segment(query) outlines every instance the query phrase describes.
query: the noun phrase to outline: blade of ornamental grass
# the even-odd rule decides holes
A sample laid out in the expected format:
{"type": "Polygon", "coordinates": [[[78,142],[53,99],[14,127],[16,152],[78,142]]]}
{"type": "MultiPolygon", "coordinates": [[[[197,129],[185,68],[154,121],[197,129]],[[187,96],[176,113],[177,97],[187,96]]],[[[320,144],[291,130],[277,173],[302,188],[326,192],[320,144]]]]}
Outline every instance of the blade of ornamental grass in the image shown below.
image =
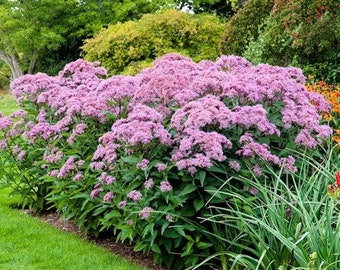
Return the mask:
{"type": "Polygon", "coordinates": [[[8,199],[9,190],[3,189],[0,192],[0,269],[7,270],[52,270],[56,269],[61,270],[77,270],[81,269],[92,270],[107,270],[111,269],[124,270],[140,270],[146,269],[132,263],[81,239],[76,236],[66,232],[61,231],[22,212],[15,209],[12,209],[8,206],[15,203],[15,198],[8,199]]]}
{"type": "MultiPolygon", "coordinates": [[[[208,217],[202,218],[202,223],[208,222],[223,225],[227,235],[223,239],[215,232],[203,232],[211,235],[215,235],[220,241],[224,241],[225,249],[224,255],[228,257],[229,269],[340,269],[340,218],[339,211],[327,193],[327,185],[334,182],[334,172],[340,169],[339,157],[333,148],[327,150],[323,158],[316,161],[303,153],[292,152],[303,162],[298,173],[287,175],[282,172],[274,172],[268,167],[271,177],[265,179],[259,178],[254,175],[250,178],[239,177],[235,178],[246,186],[255,188],[258,192],[254,197],[246,191],[237,190],[226,180],[229,189],[219,190],[212,196],[224,195],[230,198],[227,207],[209,206],[214,214],[208,217]],[[243,203],[235,203],[236,200],[243,203]],[[229,238],[232,234],[235,238],[229,238]]],[[[217,256],[212,255],[208,260],[217,256]]]]}

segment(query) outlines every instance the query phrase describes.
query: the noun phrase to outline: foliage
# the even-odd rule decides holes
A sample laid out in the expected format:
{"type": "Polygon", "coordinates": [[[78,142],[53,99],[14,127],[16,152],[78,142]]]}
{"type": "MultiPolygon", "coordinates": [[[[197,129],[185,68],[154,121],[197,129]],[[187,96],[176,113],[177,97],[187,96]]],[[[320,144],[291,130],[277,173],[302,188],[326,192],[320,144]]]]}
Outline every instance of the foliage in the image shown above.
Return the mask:
{"type": "Polygon", "coordinates": [[[244,52],[248,45],[251,40],[256,40],[259,34],[259,30],[263,27],[263,22],[268,16],[274,4],[274,1],[268,0],[248,0],[228,22],[226,28],[223,38],[222,49],[223,53],[228,54],[240,55],[244,52]]]}
{"type": "Polygon", "coordinates": [[[288,1],[277,0],[273,1],[255,1],[260,5],[252,7],[250,1],[238,13],[230,22],[227,29],[226,40],[224,47],[224,52],[235,52],[244,56],[255,64],[263,62],[280,66],[297,65],[303,67],[306,73],[312,73],[320,79],[325,79],[335,82],[339,80],[339,69],[337,64],[339,61],[339,35],[340,31],[339,14],[339,4],[333,0],[312,0],[308,1],[300,0],[288,1]],[[253,18],[256,18],[253,28],[249,29],[249,25],[244,22],[253,18]],[[235,39],[235,31],[241,40],[235,39]],[[249,15],[253,11],[255,15],[249,15]],[[245,35],[241,39],[241,35],[245,35]]]}
{"type": "MultiPolygon", "coordinates": [[[[254,66],[243,58],[234,56],[222,56],[214,62],[206,60],[197,63],[179,54],[168,54],[155,61],[153,67],[144,70],[135,76],[113,76],[105,79],[106,70],[93,63],[80,60],[70,63],[54,78],[43,74],[24,76],[12,83],[12,91],[24,110],[0,119],[0,127],[4,138],[0,141],[3,169],[1,182],[19,192],[25,202],[40,211],[47,206],[57,209],[64,217],[73,218],[85,232],[97,234],[101,231],[113,230],[119,241],[134,241],[136,251],[153,252],[155,261],[176,269],[185,268],[198,264],[213,253],[225,250],[226,246],[210,233],[214,231],[222,237],[226,234],[213,224],[209,227],[201,225],[198,218],[211,214],[212,209],[225,206],[227,197],[222,194],[229,192],[228,177],[248,177],[254,174],[265,178],[269,172],[283,171],[284,175],[301,169],[301,161],[296,159],[287,148],[305,152],[313,158],[319,158],[318,147],[332,132],[329,126],[320,124],[321,118],[319,114],[330,110],[330,106],[320,94],[307,91],[304,86],[304,78],[300,70],[295,68],[283,68],[266,65],[254,66]],[[221,195],[212,197],[217,192],[221,195]]],[[[231,183],[234,188],[243,189],[243,182],[237,178],[231,183]]],[[[225,265],[225,259],[222,255],[218,264],[225,265]]]]}
{"type": "Polygon", "coordinates": [[[154,12],[165,7],[172,6],[173,1],[157,0],[159,1],[137,0],[112,1],[106,0],[99,1],[89,0],[78,1],[76,0],[42,0],[38,1],[32,0],[15,1],[5,0],[0,3],[0,31],[1,35],[0,46],[0,57],[4,62],[11,67],[12,75],[14,79],[26,73],[33,73],[37,70],[45,72],[49,74],[55,74],[68,62],[73,61],[79,58],[80,48],[83,40],[92,36],[97,31],[110,23],[115,23],[140,18],[141,14],[154,12]]]}
{"type": "Polygon", "coordinates": [[[68,26],[64,23],[70,18],[66,15],[73,16],[69,11],[75,9],[76,5],[75,1],[55,1],[48,0],[38,1],[27,0],[23,1],[5,1],[0,6],[0,30],[1,34],[0,51],[1,59],[7,63],[11,68],[13,77],[16,78],[21,75],[20,72],[32,72],[35,63],[40,53],[46,50],[54,50],[64,41],[63,34],[68,26]],[[13,66],[13,62],[17,62],[18,67],[13,66]],[[62,5],[64,9],[57,9],[62,5]],[[11,60],[5,60],[11,57],[11,60]],[[15,68],[20,69],[15,71],[15,68]]]}
{"type": "Polygon", "coordinates": [[[224,25],[217,17],[210,15],[194,15],[174,10],[168,10],[155,14],[144,15],[139,21],[131,21],[110,26],[91,39],[86,40],[83,49],[85,53],[85,59],[92,61],[98,61],[108,70],[110,74],[123,72],[130,73],[135,73],[140,71],[140,69],[148,65],[158,57],[170,52],[178,52],[191,57],[196,61],[204,59],[215,59],[220,55],[219,46],[220,37],[224,29],[224,25]]]}
{"type": "Polygon", "coordinates": [[[333,172],[339,170],[340,161],[337,157],[337,153],[328,148],[322,159],[315,161],[304,153],[300,154],[302,163],[299,172],[292,174],[288,177],[280,172],[271,172],[265,182],[255,175],[248,177],[234,176],[244,184],[244,190],[236,189],[229,180],[225,191],[216,191],[213,195],[214,197],[223,195],[227,197],[227,202],[225,206],[219,207],[211,206],[217,213],[203,218],[203,224],[209,227],[210,222],[221,228],[218,232],[213,232],[219,241],[223,241],[228,248],[217,254],[212,254],[208,260],[218,256],[224,255],[232,267],[227,269],[338,269],[340,265],[340,245],[338,240],[340,235],[340,218],[338,205],[327,194],[327,183],[335,182],[333,172]],[[229,238],[221,237],[220,230],[232,234],[229,238]]]}

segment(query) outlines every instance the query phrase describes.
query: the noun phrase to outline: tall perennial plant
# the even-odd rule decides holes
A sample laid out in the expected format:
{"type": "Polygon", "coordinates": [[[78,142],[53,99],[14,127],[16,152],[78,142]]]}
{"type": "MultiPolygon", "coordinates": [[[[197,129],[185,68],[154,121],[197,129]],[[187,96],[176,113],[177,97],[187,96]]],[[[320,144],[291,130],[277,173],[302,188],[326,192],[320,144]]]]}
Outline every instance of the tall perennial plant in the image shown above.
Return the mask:
{"type": "MultiPolygon", "coordinates": [[[[55,78],[44,74],[26,75],[11,83],[12,92],[23,109],[7,117],[1,116],[0,121],[2,161],[5,169],[1,181],[21,194],[24,202],[40,210],[46,207],[54,208],[68,218],[74,218],[84,231],[97,234],[101,231],[113,230],[119,240],[134,241],[136,250],[153,251],[155,261],[177,268],[194,266],[215,251],[222,248],[215,238],[201,230],[198,217],[211,214],[213,207],[206,207],[224,205],[225,199],[222,195],[211,198],[212,192],[226,189],[226,176],[255,174],[259,176],[265,174],[264,165],[276,170],[282,170],[286,173],[298,171],[299,163],[285,148],[308,150],[311,154],[333,132],[329,126],[320,124],[321,118],[320,113],[328,113],[331,107],[320,94],[307,91],[304,85],[305,80],[300,69],[277,67],[263,64],[254,66],[243,58],[235,56],[222,56],[215,61],[202,61],[198,63],[178,54],[167,54],[155,61],[153,67],[145,69],[135,76],[114,76],[107,78],[105,70],[95,63],[78,60],[68,64],[55,78]]],[[[243,188],[242,182],[234,181],[233,186],[243,188]]]]}

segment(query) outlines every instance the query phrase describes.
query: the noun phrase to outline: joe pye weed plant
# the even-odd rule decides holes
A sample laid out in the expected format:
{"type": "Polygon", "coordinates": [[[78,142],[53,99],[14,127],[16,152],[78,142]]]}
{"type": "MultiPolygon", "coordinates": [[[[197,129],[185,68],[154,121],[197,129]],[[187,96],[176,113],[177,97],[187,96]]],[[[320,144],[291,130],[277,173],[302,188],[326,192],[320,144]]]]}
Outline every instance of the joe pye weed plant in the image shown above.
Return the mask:
{"type": "MultiPolygon", "coordinates": [[[[263,64],[255,66],[241,57],[231,56],[222,56],[215,61],[202,61],[197,63],[178,54],[168,54],[155,61],[153,67],[145,69],[135,76],[118,76],[106,77],[106,71],[97,64],[80,60],[70,63],[55,77],[40,74],[24,76],[12,83],[11,90],[24,110],[0,119],[0,127],[3,137],[1,141],[1,154],[12,161],[2,178],[2,183],[20,193],[24,202],[40,211],[47,207],[55,209],[65,217],[74,219],[84,231],[98,235],[101,231],[114,231],[119,241],[134,241],[136,251],[153,252],[155,261],[177,269],[198,265],[216,251],[225,250],[229,244],[218,241],[209,232],[214,230],[222,238],[235,237],[223,226],[217,226],[212,222],[202,225],[200,217],[218,214],[220,209],[225,207],[233,190],[243,190],[245,184],[243,179],[255,174],[264,186],[270,174],[295,174],[303,164],[297,159],[294,151],[305,151],[311,158],[318,155],[318,146],[333,133],[330,127],[321,123],[320,113],[328,113],[331,107],[320,94],[307,91],[304,86],[305,80],[300,70],[295,68],[281,68],[263,64]],[[211,196],[218,191],[219,196],[211,196]]],[[[213,262],[226,268],[229,261],[223,255],[213,262]]],[[[273,177],[273,186],[278,185],[280,177],[273,177]]]]}

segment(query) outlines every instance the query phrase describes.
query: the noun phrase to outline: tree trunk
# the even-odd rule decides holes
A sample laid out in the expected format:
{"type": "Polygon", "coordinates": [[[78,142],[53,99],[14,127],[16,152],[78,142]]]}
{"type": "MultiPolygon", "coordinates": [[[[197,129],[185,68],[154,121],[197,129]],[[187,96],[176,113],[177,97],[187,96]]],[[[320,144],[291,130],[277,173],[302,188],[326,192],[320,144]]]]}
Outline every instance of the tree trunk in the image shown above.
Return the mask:
{"type": "Polygon", "coordinates": [[[23,74],[23,73],[20,67],[17,57],[14,55],[9,54],[4,51],[0,50],[0,60],[4,61],[10,68],[11,70],[12,75],[11,79],[13,80],[18,78],[22,76],[23,74]]]}
{"type": "Polygon", "coordinates": [[[34,71],[35,66],[37,58],[38,58],[38,54],[35,52],[34,52],[31,58],[28,69],[27,73],[30,74],[32,74],[34,71]]]}

